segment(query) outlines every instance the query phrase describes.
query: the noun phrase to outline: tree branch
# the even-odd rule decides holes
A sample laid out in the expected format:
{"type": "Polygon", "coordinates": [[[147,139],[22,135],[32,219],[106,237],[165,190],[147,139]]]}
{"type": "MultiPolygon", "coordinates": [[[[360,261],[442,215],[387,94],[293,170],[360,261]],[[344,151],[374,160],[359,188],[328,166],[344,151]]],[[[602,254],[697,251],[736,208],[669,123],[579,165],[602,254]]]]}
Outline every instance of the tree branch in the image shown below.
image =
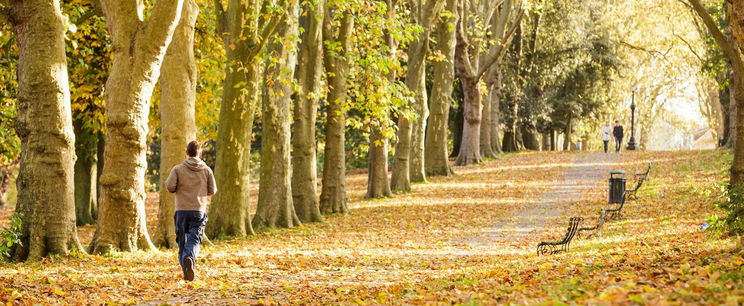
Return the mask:
{"type": "Polygon", "coordinates": [[[691,44],[681,36],[675,33],[673,33],[673,35],[683,42],[698,60],[702,62],[704,61],[698,53],[696,52],[691,44]]]}
{"type": "Polygon", "coordinates": [[[223,5],[222,0],[214,0],[216,18],[217,20],[217,26],[216,28],[217,34],[221,36],[226,47],[229,45],[229,38],[228,27],[227,14],[223,5]]]}
{"type": "Polygon", "coordinates": [[[512,25],[493,52],[487,62],[479,68],[479,70],[476,75],[476,78],[480,78],[497,62],[502,58],[502,53],[506,50],[506,46],[511,39],[514,35],[524,15],[524,10],[521,6],[518,8],[519,14],[514,20],[512,25]]]}
{"type": "Polygon", "coordinates": [[[285,20],[286,14],[286,4],[280,15],[272,15],[271,19],[265,24],[258,37],[258,44],[253,47],[249,52],[249,58],[253,58],[258,55],[267,43],[269,39],[274,33],[279,24],[285,20]]]}
{"type": "Polygon", "coordinates": [[[420,20],[421,24],[428,28],[430,28],[434,21],[438,16],[444,7],[446,3],[444,0],[428,0],[425,6],[422,11],[422,17],[420,20]]]}
{"type": "Polygon", "coordinates": [[[100,0],[94,0],[94,5],[92,9],[88,11],[74,22],[74,23],[79,25],[80,24],[84,23],[89,19],[95,16],[98,17],[103,17],[103,13],[100,0]]]}
{"type": "MultiPolygon", "coordinates": [[[[144,31],[142,39],[143,43],[142,46],[144,51],[166,49],[167,47],[166,43],[173,33],[178,24],[184,2],[184,0],[157,0],[150,16],[144,26],[144,31]]],[[[194,0],[185,0],[189,2],[194,0]]]]}
{"type": "Polygon", "coordinates": [[[700,1],[701,0],[688,0],[690,6],[697,15],[701,18],[716,42],[738,72],[744,70],[744,64],[738,51],[734,46],[734,44],[730,41],[728,39],[718,27],[712,17],[706,10],[700,1]]]}

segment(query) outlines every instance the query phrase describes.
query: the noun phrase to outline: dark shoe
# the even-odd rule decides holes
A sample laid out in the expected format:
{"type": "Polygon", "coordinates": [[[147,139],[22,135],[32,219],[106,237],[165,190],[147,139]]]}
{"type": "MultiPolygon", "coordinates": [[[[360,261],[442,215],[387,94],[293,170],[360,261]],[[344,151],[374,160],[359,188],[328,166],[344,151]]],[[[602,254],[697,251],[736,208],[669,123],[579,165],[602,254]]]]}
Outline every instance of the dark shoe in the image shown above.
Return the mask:
{"type": "Polygon", "coordinates": [[[192,257],[187,257],[184,262],[185,266],[184,273],[184,279],[188,281],[193,281],[195,276],[194,271],[194,261],[192,257]]]}

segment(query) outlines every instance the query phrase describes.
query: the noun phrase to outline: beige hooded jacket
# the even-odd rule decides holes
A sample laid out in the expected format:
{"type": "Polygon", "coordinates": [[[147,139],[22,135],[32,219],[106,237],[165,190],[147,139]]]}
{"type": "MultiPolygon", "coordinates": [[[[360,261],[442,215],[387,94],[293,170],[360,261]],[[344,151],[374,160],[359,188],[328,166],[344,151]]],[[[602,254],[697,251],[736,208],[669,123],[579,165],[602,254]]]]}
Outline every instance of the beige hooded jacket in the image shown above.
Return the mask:
{"type": "Polygon", "coordinates": [[[188,157],[183,163],[175,166],[171,171],[166,181],[166,187],[169,192],[176,194],[175,207],[175,211],[199,211],[206,212],[208,197],[216,193],[217,189],[214,176],[212,171],[201,159],[194,157],[188,157]]]}

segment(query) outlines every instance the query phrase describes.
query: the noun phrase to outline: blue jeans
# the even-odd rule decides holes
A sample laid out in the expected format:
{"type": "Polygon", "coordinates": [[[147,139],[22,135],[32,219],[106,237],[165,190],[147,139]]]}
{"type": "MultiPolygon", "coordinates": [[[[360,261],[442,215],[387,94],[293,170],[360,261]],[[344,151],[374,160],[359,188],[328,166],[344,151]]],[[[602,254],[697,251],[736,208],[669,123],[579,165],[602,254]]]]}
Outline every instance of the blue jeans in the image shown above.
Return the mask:
{"type": "Polygon", "coordinates": [[[201,243],[202,236],[204,232],[204,228],[208,219],[207,214],[200,211],[176,211],[174,216],[175,222],[176,238],[179,248],[178,256],[180,264],[183,270],[185,266],[185,258],[190,257],[195,261],[198,255],[201,243]]]}

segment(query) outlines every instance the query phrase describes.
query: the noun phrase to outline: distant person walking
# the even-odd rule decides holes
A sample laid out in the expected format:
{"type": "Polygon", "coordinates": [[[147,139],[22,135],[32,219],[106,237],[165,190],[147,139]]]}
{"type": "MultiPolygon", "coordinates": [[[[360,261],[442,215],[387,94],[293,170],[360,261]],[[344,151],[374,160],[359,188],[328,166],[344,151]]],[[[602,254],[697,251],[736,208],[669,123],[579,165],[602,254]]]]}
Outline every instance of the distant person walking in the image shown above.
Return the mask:
{"type": "Polygon", "coordinates": [[[603,142],[604,146],[604,153],[608,153],[609,141],[610,143],[612,129],[609,122],[606,122],[604,126],[602,127],[601,132],[601,138],[603,142]]]}
{"type": "Polygon", "coordinates": [[[187,157],[184,162],[173,167],[165,183],[168,191],[175,194],[175,222],[176,238],[179,248],[178,256],[185,280],[190,281],[194,280],[194,265],[199,252],[202,237],[207,220],[206,207],[209,196],[215,194],[217,189],[213,172],[200,158],[202,152],[200,142],[192,141],[187,144],[186,153],[187,157]]]}
{"type": "Polygon", "coordinates": [[[624,132],[623,127],[616,119],[615,124],[615,125],[613,129],[613,134],[615,139],[616,145],[616,153],[619,153],[621,149],[623,137],[624,137],[624,132]]]}

